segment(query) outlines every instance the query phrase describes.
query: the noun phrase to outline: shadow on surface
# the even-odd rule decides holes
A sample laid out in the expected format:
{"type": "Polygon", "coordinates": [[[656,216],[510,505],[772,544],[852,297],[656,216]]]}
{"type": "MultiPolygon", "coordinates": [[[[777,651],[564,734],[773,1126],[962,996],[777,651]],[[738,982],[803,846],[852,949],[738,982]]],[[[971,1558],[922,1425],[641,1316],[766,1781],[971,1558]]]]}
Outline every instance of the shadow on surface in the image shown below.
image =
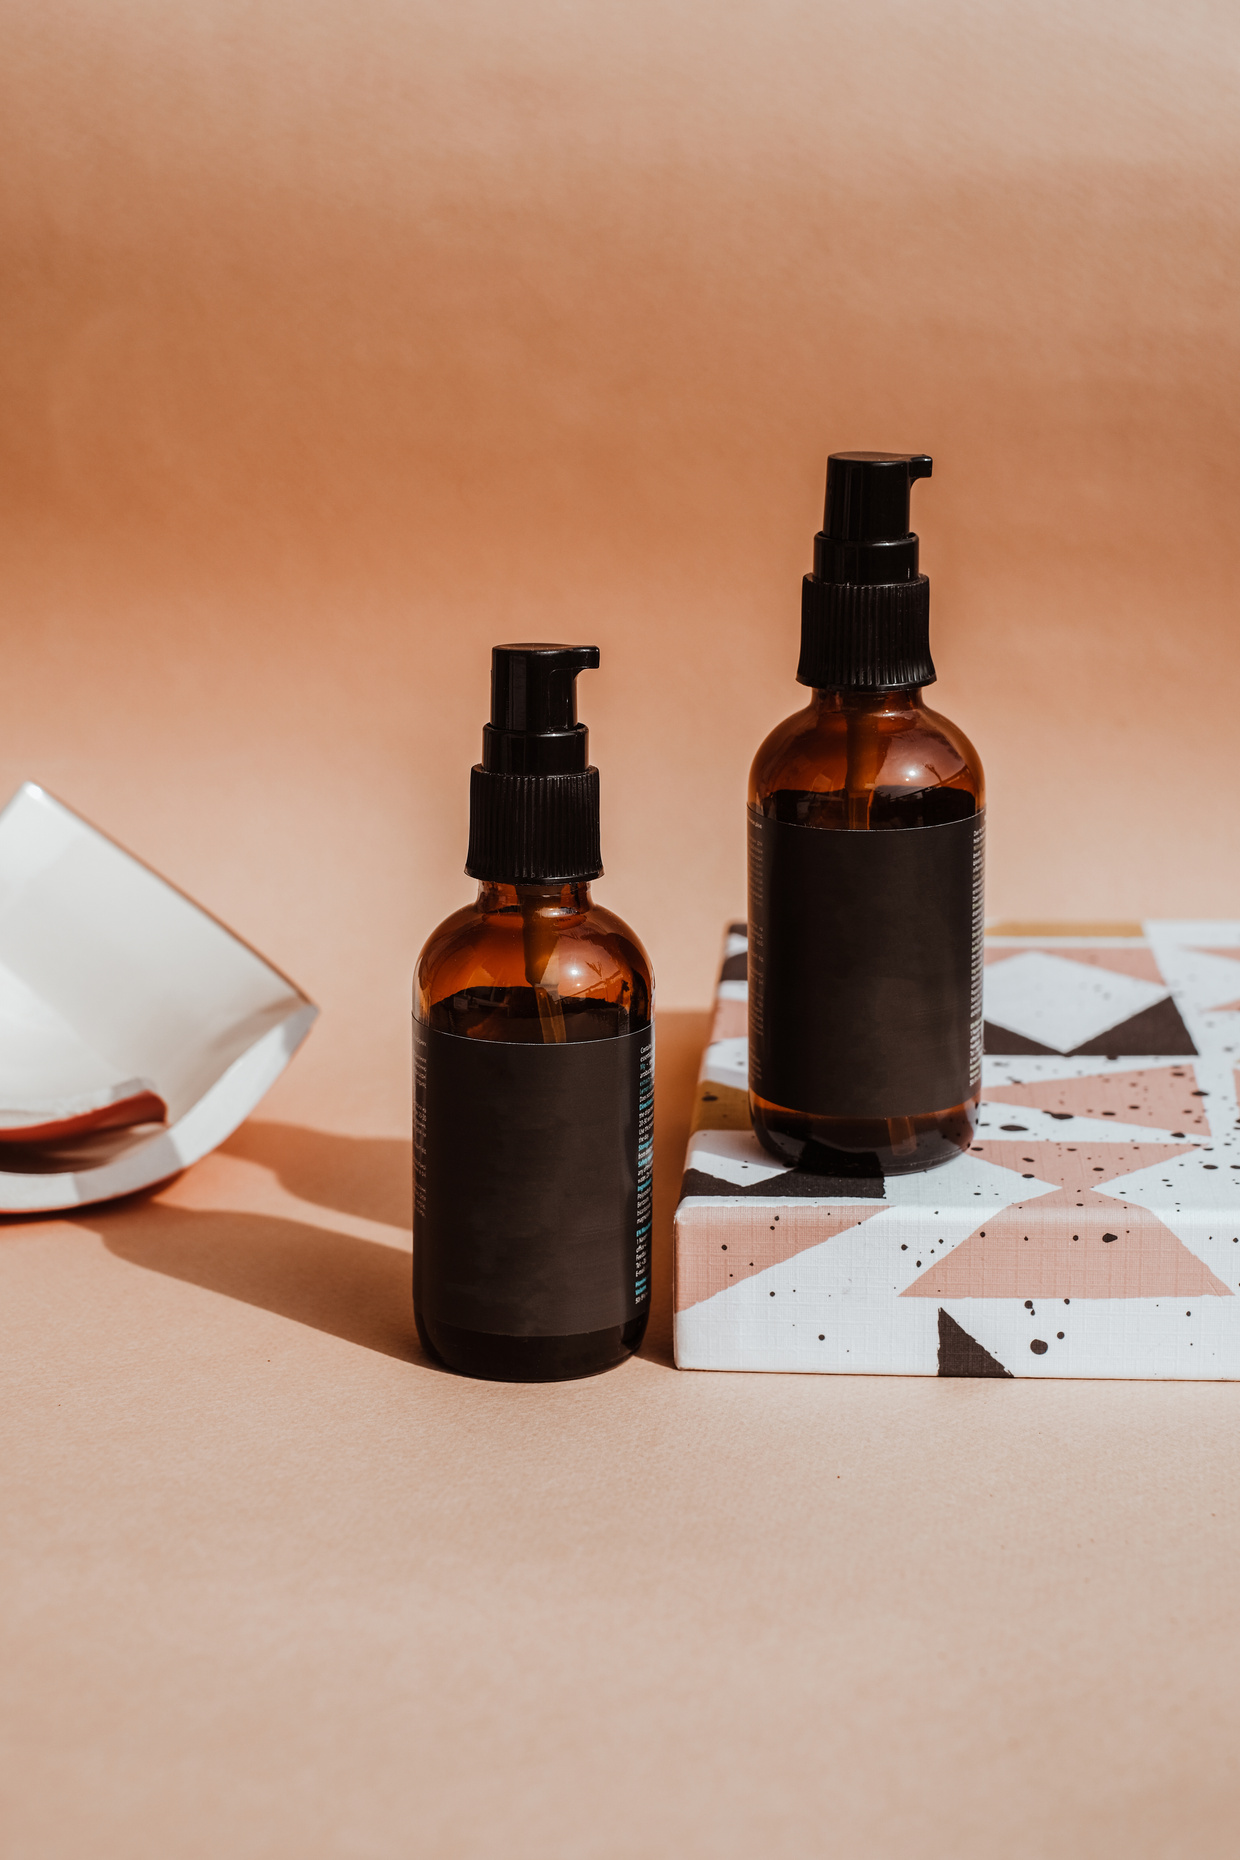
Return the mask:
{"type": "Polygon", "coordinates": [[[257,1164],[272,1171],[284,1188],[300,1199],[330,1210],[380,1222],[409,1231],[412,1225],[412,1141],[405,1139],[352,1137],[274,1121],[249,1120],[222,1145],[222,1152],[257,1164]]]}
{"type": "MultiPolygon", "coordinates": [[[[250,1120],[223,1146],[225,1152],[271,1169],[288,1192],[315,1205],[410,1230],[412,1222],[412,1145],[406,1140],[349,1137],[284,1123],[250,1120]]],[[[704,1010],[675,1010],[657,1015],[654,1228],[651,1318],[641,1355],[665,1365],[672,1364],[672,1223],[680,1188],[701,1053],[707,1038],[711,1016],[704,1010]]],[[[364,1245],[338,1237],[340,1246],[364,1245]]],[[[296,1227],[294,1223],[268,1222],[270,1226],[296,1227]]]]}
{"type": "Polygon", "coordinates": [[[409,1252],[289,1220],[244,1212],[187,1210],[147,1199],[95,1211],[73,1223],[98,1234],[109,1251],[123,1260],[257,1307],[379,1353],[426,1368],[437,1368],[420,1349],[413,1320],[409,1252]]]}
{"type": "MultiPolygon", "coordinates": [[[[294,1220],[241,1211],[188,1210],[142,1195],[73,1218],[75,1224],[99,1235],[110,1252],[130,1263],[222,1294],[399,1360],[435,1369],[418,1344],[412,1313],[410,1253],[294,1220]]],[[[251,1121],[226,1142],[225,1152],[269,1168],[290,1193],[317,1206],[409,1230],[411,1223],[411,1143],[402,1140],[348,1137],[278,1122],[251,1121]]],[[[658,1021],[652,1311],[642,1356],[668,1366],[672,1361],[672,1220],[678,1196],[699,1061],[710,1017],[702,1011],[662,1013],[658,1021]]]]}

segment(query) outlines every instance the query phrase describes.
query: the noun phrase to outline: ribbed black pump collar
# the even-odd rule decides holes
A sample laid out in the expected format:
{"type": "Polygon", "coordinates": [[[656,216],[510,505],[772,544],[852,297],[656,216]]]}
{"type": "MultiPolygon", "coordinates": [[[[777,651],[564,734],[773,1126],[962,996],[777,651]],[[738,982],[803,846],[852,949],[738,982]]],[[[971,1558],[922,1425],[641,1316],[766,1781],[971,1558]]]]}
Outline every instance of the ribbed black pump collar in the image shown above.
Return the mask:
{"type": "Polygon", "coordinates": [[[592,879],[601,874],[598,770],[588,766],[588,730],[577,720],[575,680],[580,670],[599,667],[598,647],[521,642],[493,648],[491,720],[483,728],[483,760],[471,771],[469,843],[466,872],[477,879],[511,883],[550,883],[592,879]]]}
{"type": "Polygon", "coordinates": [[[852,452],[829,455],[824,528],[815,538],[813,573],[803,578],[802,633],[798,681],[817,688],[890,689],[932,683],[936,677],[929,649],[929,584],[918,568],[918,539],[909,526],[911,486],[919,478],[931,476],[932,460],[925,455],[852,452]]]}

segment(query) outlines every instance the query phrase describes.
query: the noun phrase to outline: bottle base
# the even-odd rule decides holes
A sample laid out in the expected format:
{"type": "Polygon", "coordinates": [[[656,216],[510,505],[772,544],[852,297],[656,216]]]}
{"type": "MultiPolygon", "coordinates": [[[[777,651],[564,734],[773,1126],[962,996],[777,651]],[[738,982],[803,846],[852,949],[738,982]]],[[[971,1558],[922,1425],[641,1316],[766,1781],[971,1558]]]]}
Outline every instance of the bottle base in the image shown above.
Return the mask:
{"type": "Polygon", "coordinates": [[[975,1132],[979,1096],[945,1110],[901,1118],[847,1118],[798,1112],[769,1102],[750,1091],[749,1104],[753,1131],[764,1149],[787,1165],[829,1175],[874,1177],[919,1172],[951,1161],[969,1148],[975,1132]]]}
{"type": "Polygon", "coordinates": [[[443,1367],[471,1378],[508,1382],[550,1382],[595,1376],[619,1365],[640,1347],[648,1322],[648,1309],[625,1324],[594,1332],[560,1337],[525,1337],[474,1331],[433,1321],[415,1306],[415,1319],[419,1338],[426,1352],[443,1367]]]}

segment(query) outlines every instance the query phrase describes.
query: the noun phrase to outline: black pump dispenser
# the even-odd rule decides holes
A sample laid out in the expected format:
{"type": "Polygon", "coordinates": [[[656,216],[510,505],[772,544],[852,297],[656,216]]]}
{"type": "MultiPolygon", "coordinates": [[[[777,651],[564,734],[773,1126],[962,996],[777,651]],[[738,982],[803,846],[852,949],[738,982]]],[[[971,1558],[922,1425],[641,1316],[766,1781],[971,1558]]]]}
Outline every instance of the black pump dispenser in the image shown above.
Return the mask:
{"type": "Polygon", "coordinates": [[[931,476],[933,462],[928,456],[854,452],[829,455],[824,528],[814,539],[814,573],[803,578],[802,635],[798,682],[817,688],[882,690],[925,685],[936,679],[929,648],[929,583],[918,571],[918,537],[909,528],[910,489],[915,479],[931,476]]]}
{"type": "Polygon", "coordinates": [[[521,642],[493,648],[491,720],[483,728],[483,760],[471,770],[470,833],[466,872],[476,879],[510,883],[562,883],[596,878],[601,874],[598,769],[588,766],[588,730],[577,720],[575,680],[580,671],[600,666],[598,647],[521,642]]]}

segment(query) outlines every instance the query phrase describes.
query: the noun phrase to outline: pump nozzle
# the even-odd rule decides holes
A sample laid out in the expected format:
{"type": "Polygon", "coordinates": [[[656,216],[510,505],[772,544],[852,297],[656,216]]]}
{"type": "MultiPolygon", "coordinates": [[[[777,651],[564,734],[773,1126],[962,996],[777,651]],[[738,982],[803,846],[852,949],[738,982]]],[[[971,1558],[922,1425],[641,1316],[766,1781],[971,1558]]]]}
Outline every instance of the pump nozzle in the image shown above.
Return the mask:
{"type": "Polygon", "coordinates": [[[580,671],[599,667],[600,653],[597,647],[539,643],[516,643],[493,648],[491,718],[483,733],[483,768],[490,772],[524,774],[562,773],[586,769],[588,762],[588,731],[577,721],[576,678],[580,671]]]}
{"type": "Polygon", "coordinates": [[[909,525],[911,483],[933,473],[930,456],[856,452],[829,455],[824,523],[815,545],[815,575],[821,581],[867,585],[913,581],[918,575],[918,542],[909,525]]]}

